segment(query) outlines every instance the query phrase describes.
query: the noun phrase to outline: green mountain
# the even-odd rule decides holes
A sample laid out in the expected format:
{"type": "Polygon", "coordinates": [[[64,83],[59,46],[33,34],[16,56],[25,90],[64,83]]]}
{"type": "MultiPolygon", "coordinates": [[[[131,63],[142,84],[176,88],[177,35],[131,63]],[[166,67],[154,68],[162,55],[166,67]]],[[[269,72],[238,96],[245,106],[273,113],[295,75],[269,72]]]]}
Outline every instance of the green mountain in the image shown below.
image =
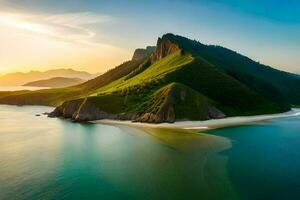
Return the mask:
{"type": "Polygon", "coordinates": [[[165,122],[172,122],[180,120],[204,120],[229,116],[275,113],[288,111],[292,105],[300,105],[300,76],[274,69],[268,66],[262,65],[248,58],[226,48],[202,44],[196,41],[172,34],[167,34],[158,39],[156,49],[149,52],[145,50],[137,50],[141,52],[131,60],[124,63],[96,78],[79,85],[60,89],[14,92],[0,92],[0,103],[16,104],[21,105],[27,104],[54,105],[59,106],[48,116],[71,118],[76,121],[83,121],[101,119],[117,119],[156,123],[165,122]]]}
{"type": "Polygon", "coordinates": [[[53,78],[52,78],[44,80],[40,80],[27,83],[22,86],[26,86],[41,87],[57,88],[66,87],[67,87],[80,84],[81,83],[85,82],[85,80],[78,78],[73,78],[59,77],[55,77],[53,78]]]}
{"type": "Polygon", "coordinates": [[[169,34],[166,35],[172,42],[180,44],[180,48],[186,49],[199,59],[206,61],[222,71],[240,81],[255,90],[271,97],[279,98],[283,98],[288,102],[294,104],[299,104],[300,94],[299,80],[300,76],[298,75],[286,72],[280,71],[265,65],[263,65],[233,51],[219,46],[208,45],[204,45],[198,42],[190,40],[186,38],[169,34]],[[294,87],[290,87],[293,85],[294,87]],[[276,97],[276,93],[278,93],[276,97]]]}

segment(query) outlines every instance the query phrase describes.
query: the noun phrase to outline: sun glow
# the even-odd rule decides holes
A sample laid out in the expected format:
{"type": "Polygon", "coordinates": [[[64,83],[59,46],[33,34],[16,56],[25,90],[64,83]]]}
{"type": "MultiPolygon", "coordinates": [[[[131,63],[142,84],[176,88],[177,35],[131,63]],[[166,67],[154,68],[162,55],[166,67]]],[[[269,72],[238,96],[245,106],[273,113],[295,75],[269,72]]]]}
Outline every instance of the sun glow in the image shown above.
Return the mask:
{"type": "Polygon", "coordinates": [[[0,23],[2,26],[6,26],[19,29],[25,30],[37,33],[49,34],[52,32],[47,27],[37,23],[31,22],[26,21],[21,18],[25,16],[22,16],[14,14],[10,14],[6,13],[7,14],[0,14],[0,23]]]}
{"type": "Polygon", "coordinates": [[[131,51],[104,43],[97,39],[99,32],[89,27],[95,27],[87,25],[98,23],[103,23],[111,21],[110,17],[95,14],[87,12],[79,13],[69,13],[52,15],[50,14],[34,14],[11,12],[0,12],[0,73],[7,73],[17,71],[44,70],[55,68],[72,68],[80,70],[84,70],[94,72],[102,72],[107,70],[107,68],[113,67],[131,57],[131,51]]]}

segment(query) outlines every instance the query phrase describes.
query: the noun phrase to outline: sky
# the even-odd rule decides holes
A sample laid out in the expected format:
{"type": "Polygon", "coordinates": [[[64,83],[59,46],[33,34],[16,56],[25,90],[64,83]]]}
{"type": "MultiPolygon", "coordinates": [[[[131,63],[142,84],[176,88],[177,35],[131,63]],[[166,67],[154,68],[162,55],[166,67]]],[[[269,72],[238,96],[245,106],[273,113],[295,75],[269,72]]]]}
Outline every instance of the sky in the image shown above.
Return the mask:
{"type": "Polygon", "coordinates": [[[173,33],[197,40],[206,44],[216,44],[229,48],[260,62],[282,70],[300,73],[300,0],[161,0],[112,0],[108,1],[96,0],[0,0],[0,74],[18,71],[43,70],[62,68],[70,68],[92,72],[103,72],[131,58],[134,50],[149,45],[155,45],[158,37],[166,33],[173,33]]]}

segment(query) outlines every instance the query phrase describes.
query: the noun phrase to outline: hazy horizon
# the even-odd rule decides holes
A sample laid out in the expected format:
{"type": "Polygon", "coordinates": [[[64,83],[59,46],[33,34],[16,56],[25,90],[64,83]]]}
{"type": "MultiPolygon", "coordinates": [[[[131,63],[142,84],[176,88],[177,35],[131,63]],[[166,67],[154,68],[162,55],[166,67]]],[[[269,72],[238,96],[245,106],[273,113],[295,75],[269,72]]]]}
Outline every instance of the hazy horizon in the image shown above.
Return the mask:
{"type": "Polygon", "coordinates": [[[72,70],[80,72],[86,72],[90,74],[94,74],[103,73],[105,72],[92,72],[85,70],[77,70],[76,68],[64,67],[59,67],[55,68],[52,68],[41,70],[36,69],[34,70],[27,69],[23,71],[22,70],[18,71],[13,71],[5,73],[0,73],[0,76],[4,76],[9,74],[20,73],[25,73],[23,74],[34,72],[41,72],[41,73],[53,70],[72,70]]]}
{"type": "Polygon", "coordinates": [[[0,56],[0,75],[13,72],[26,72],[34,70],[43,71],[51,69],[66,68],[93,73],[104,72],[131,58],[134,49],[156,44],[157,37],[169,32],[197,40],[205,44],[215,44],[229,48],[262,63],[282,70],[299,73],[300,61],[300,2],[290,0],[283,3],[279,1],[242,1],[232,0],[226,1],[220,0],[182,1],[176,0],[171,2],[166,0],[146,2],[130,1],[97,1],[89,0],[65,1],[58,3],[48,0],[29,0],[25,2],[18,0],[0,0],[0,56]]]}

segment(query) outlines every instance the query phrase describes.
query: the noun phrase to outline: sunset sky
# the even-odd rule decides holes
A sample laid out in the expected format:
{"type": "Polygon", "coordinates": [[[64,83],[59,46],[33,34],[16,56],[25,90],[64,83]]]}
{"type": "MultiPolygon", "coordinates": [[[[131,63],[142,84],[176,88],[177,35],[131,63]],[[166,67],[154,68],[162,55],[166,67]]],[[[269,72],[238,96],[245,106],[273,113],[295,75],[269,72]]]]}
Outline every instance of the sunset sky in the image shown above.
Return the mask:
{"type": "Polygon", "coordinates": [[[185,36],[207,44],[217,44],[232,49],[250,57],[262,63],[270,65],[280,69],[300,73],[300,1],[296,0],[189,0],[182,1],[178,0],[153,0],[149,1],[129,0],[113,0],[109,1],[93,0],[0,0],[0,74],[17,71],[43,70],[59,68],[70,68],[92,72],[103,72],[126,60],[130,59],[135,48],[142,47],[155,44],[158,37],[169,32],[185,36]]]}

